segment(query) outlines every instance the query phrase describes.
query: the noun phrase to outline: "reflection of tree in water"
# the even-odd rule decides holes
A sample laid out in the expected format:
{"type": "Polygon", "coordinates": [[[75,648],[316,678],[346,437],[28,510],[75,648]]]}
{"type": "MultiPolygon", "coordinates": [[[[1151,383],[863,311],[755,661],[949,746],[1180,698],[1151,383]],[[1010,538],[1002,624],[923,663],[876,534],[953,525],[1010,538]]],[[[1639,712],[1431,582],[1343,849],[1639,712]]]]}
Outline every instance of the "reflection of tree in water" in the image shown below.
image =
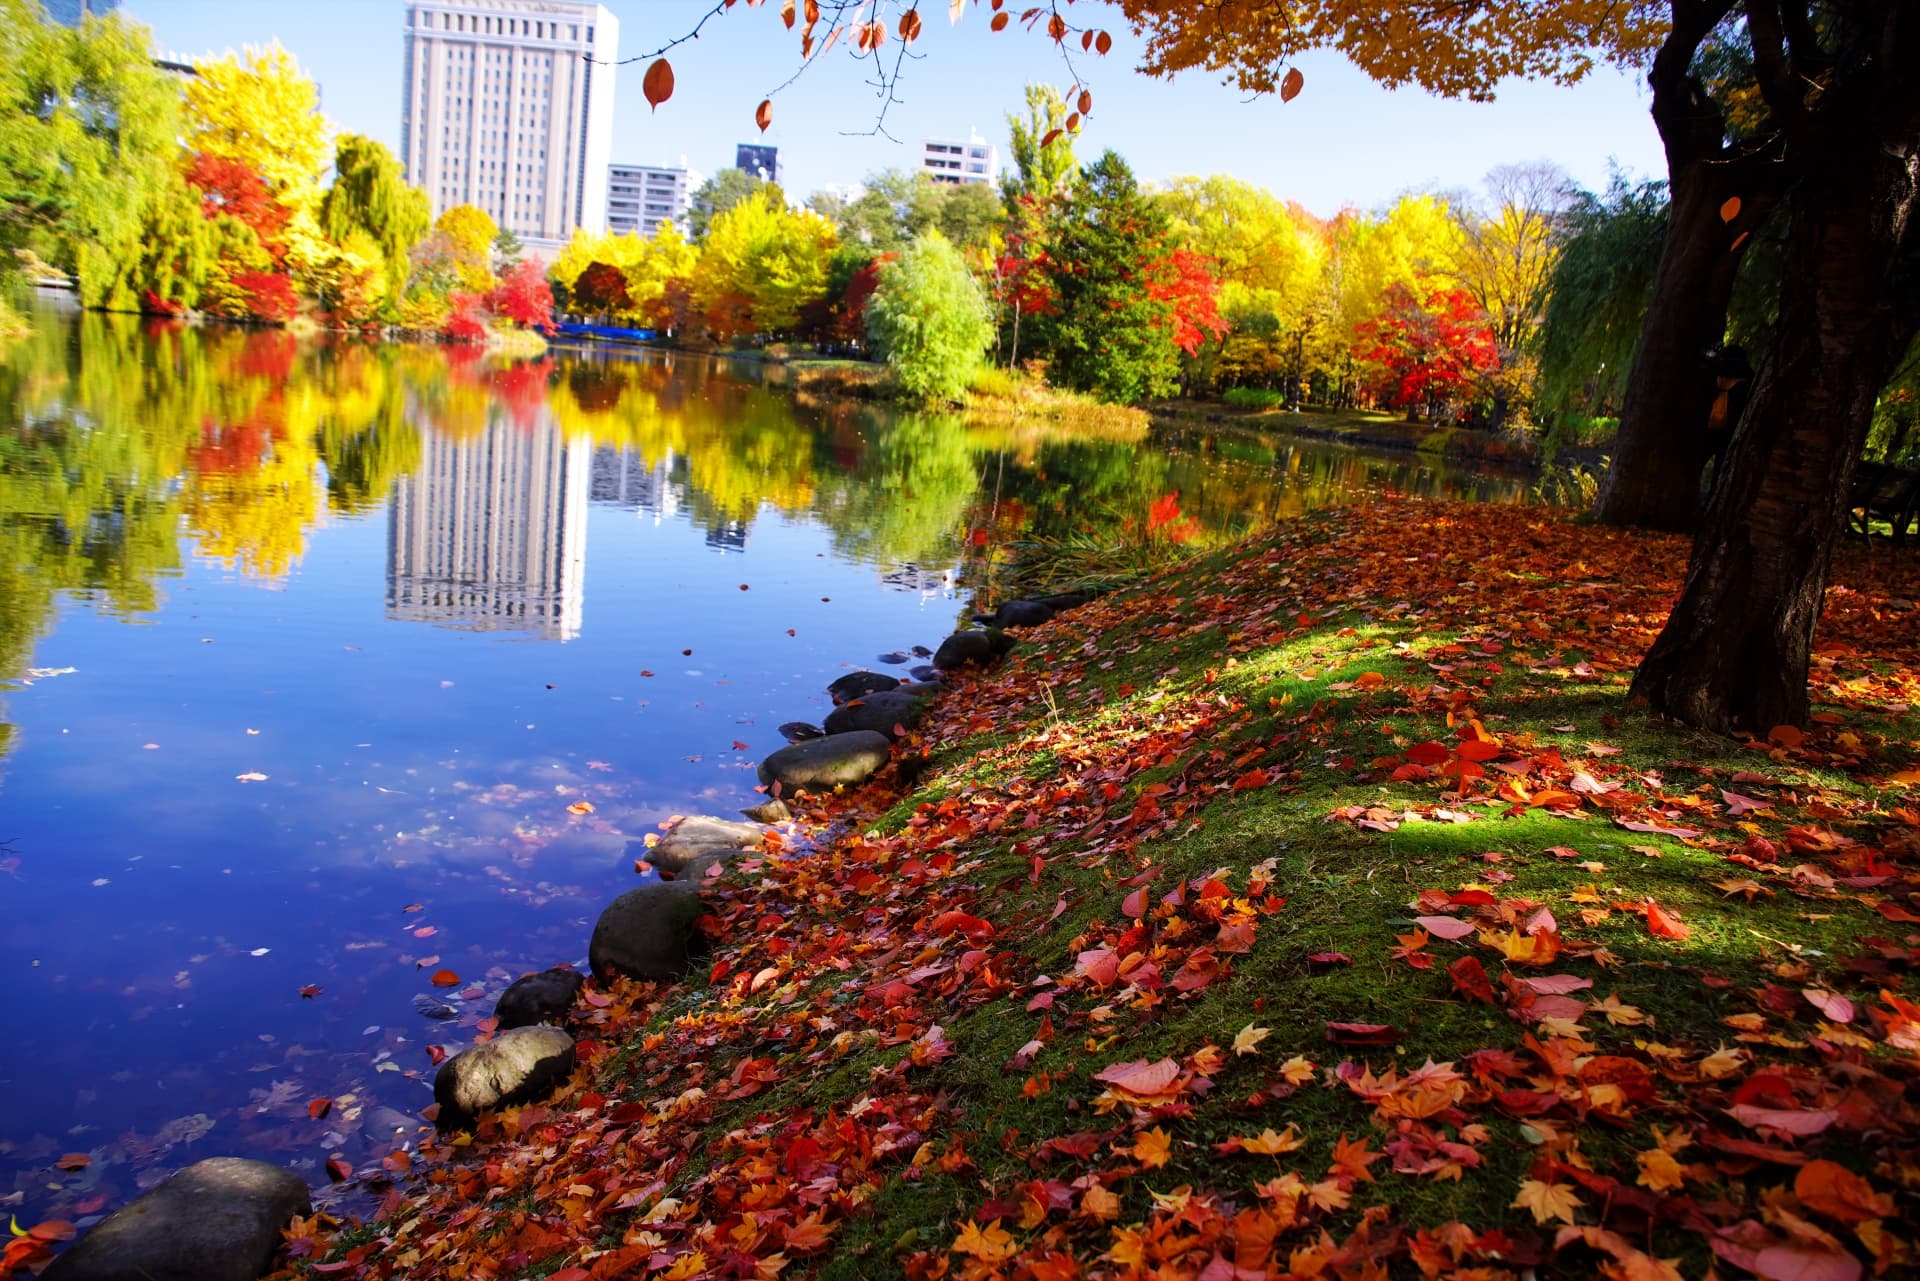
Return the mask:
{"type": "Polygon", "coordinates": [[[845,555],[878,564],[951,562],[970,506],[980,482],[964,423],[951,415],[923,414],[882,415],[870,411],[862,414],[868,444],[850,471],[838,471],[823,483],[817,510],[833,532],[835,548],[845,555]]]}

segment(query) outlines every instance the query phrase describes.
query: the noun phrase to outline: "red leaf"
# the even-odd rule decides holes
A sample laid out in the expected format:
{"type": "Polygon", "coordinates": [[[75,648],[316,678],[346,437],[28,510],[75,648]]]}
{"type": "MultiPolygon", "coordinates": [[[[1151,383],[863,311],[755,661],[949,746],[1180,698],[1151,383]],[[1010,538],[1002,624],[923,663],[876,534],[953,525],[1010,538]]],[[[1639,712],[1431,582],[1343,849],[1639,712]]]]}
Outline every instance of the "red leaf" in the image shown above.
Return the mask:
{"type": "Polygon", "coordinates": [[[349,1179],[352,1175],[352,1167],[346,1160],[338,1156],[327,1158],[325,1167],[330,1180],[337,1183],[349,1179]]]}
{"type": "Polygon", "coordinates": [[[755,112],[755,122],[763,134],[771,124],[773,116],[773,108],[770,99],[761,101],[755,112]]]}
{"type": "Polygon", "coordinates": [[[1405,756],[1409,762],[1427,767],[1438,766],[1447,760],[1451,753],[1445,745],[1437,742],[1423,742],[1413,746],[1406,751],[1405,756]]]}
{"type": "Polygon", "coordinates": [[[642,83],[643,95],[649,103],[651,111],[670,98],[674,90],[674,74],[669,62],[664,57],[654,61],[645,72],[642,83]]]}
{"type": "Polygon", "coordinates": [[[994,933],[994,926],[984,919],[961,911],[948,911],[935,918],[929,927],[937,934],[948,935],[961,931],[971,938],[984,937],[994,933]]]}
{"type": "Polygon", "coordinates": [[[1236,779],[1232,786],[1232,792],[1238,792],[1251,790],[1266,786],[1270,780],[1264,769],[1257,768],[1236,779]]]}
{"type": "Polygon", "coordinates": [[[1495,996],[1481,962],[1475,957],[1469,955],[1460,958],[1447,967],[1447,972],[1452,980],[1455,988],[1463,997],[1495,1005],[1495,996]]]}
{"type": "Polygon", "coordinates": [[[451,987],[458,986],[462,981],[458,974],[448,969],[441,969],[434,972],[430,980],[433,985],[443,987],[451,987]]]}
{"type": "Polygon", "coordinates": [[[1142,889],[1136,889],[1127,895],[1121,906],[1121,913],[1127,918],[1137,920],[1145,914],[1146,908],[1146,891],[1142,889]]]}
{"type": "Polygon", "coordinates": [[[1474,933],[1476,927],[1470,923],[1448,916],[1420,916],[1413,919],[1415,923],[1430,934],[1451,941],[1457,941],[1474,933]]]}
{"type": "Polygon", "coordinates": [[[1282,82],[1280,92],[1282,102],[1289,102],[1301,91],[1304,81],[1304,76],[1298,68],[1291,68],[1286,74],[1282,82]]]}
{"type": "Polygon", "coordinates": [[[333,1104],[333,1099],[329,1097],[315,1097],[308,1105],[308,1114],[311,1119],[317,1120],[324,1119],[331,1111],[333,1104]]]}
{"type": "Polygon", "coordinates": [[[1330,1042],[1352,1045],[1389,1045],[1398,1042],[1403,1034],[1398,1029],[1388,1025],[1336,1022],[1330,1022],[1325,1024],[1327,1038],[1330,1042]]]}
{"type": "Polygon", "coordinates": [[[84,1153],[69,1153],[58,1158],[54,1164],[56,1168],[65,1171],[78,1171],[83,1170],[91,1164],[91,1156],[84,1153]]]}

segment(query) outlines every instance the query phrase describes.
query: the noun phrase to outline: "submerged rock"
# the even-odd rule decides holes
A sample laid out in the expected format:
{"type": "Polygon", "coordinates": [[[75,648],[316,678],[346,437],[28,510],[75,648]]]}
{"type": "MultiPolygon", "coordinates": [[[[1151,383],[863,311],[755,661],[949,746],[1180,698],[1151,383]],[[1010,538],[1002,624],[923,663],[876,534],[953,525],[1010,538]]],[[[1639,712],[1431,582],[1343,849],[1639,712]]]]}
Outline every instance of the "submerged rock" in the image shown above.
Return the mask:
{"type": "Polygon", "coordinates": [[[879,732],[896,738],[895,727],[911,728],[925,716],[925,692],[909,692],[906,687],[869,695],[842,705],[829,714],[825,722],[829,735],[863,730],[879,732]]]}
{"type": "Polygon", "coordinates": [[[767,801],[739,811],[749,819],[769,824],[783,822],[791,819],[792,813],[789,807],[776,797],[767,801]]]}
{"type": "Polygon", "coordinates": [[[886,734],[869,730],[857,730],[790,745],[771,754],[759,766],[759,776],[763,784],[779,785],[784,795],[803,788],[829,789],[838,785],[854,785],[865,781],[885,765],[890,756],[891,740],[886,734]]]}
{"type": "Polygon", "coordinates": [[[843,675],[829,684],[827,691],[836,705],[877,692],[894,689],[901,683],[896,677],[880,673],[862,670],[843,675]]]}
{"type": "Polygon", "coordinates": [[[494,1013],[500,1028],[504,1030],[546,1023],[561,1024],[573,1006],[584,983],[584,976],[566,966],[555,966],[545,971],[522,976],[509,986],[497,1001],[494,1013]]]}
{"type": "Polygon", "coordinates": [[[574,1039],[564,1031],[546,1026],[526,1026],[503,1031],[489,1041],[459,1053],[442,1064],[434,1081],[434,1095],[439,1108],[436,1124],[441,1131],[469,1128],[482,1112],[505,1105],[532,1101],[546,1096],[570,1075],[575,1065],[574,1039]]]}
{"type": "Polygon", "coordinates": [[[927,682],[937,680],[940,675],[938,669],[929,664],[920,664],[910,669],[909,674],[914,677],[916,681],[927,682]]]}
{"type": "Polygon", "coordinates": [[[292,1171],[261,1161],[219,1156],[187,1166],[150,1191],[108,1216],[48,1266],[40,1276],[60,1281],[255,1281],[265,1273],[282,1244],[281,1230],[295,1216],[313,1212],[306,1182],[292,1171]]]}
{"type": "Polygon", "coordinates": [[[687,880],[649,882],[621,895],[603,911],[594,928],[589,951],[590,970],[596,975],[621,974],[648,981],[664,981],[681,977],[704,942],[695,925],[705,910],[694,883],[687,880]]]}
{"type": "Polygon", "coordinates": [[[948,671],[972,664],[986,665],[1015,647],[1016,641],[1004,632],[994,629],[955,632],[943,641],[934,657],[933,666],[940,671],[948,671]]]}

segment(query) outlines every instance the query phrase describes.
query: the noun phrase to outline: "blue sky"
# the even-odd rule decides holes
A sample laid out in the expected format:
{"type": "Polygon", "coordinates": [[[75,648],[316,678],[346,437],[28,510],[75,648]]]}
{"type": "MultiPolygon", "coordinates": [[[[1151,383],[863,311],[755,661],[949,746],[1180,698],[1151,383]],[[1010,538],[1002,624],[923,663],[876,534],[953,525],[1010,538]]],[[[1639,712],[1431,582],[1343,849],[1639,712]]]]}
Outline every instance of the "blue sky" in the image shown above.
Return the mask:
{"type": "MultiPolygon", "coordinates": [[[[1146,180],[1217,171],[1254,182],[1326,216],[1349,204],[1374,209],[1406,190],[1473,188],[1495,164],[1551,159],[1589,188],[1605,184],[1610,159],[1639,177],[1664,177],[1664,163],[1640,78],[1603,70],[1575,88],[1511,82],[1493,104],[1454,103],[1411,89],[1384,91],[1335,54],[1317,55],[1301,63],[1306,89],[1291,103],[1247,97],[1200,74],[1155,81],[1133,71],[1140,47],[1110,8],[1088,2],[1079,10],[1113,20],[1114,49],[1106,58],[1076,57],[1074,66],[1096,97],[1078,152],[1086,159],[1111,146],[1146,180]]],[[[790,195],[797,199],[825,185],[851,183],[880,168],[911,166],[919,138],[980,132],[1005,150],[1006,118],[1029,81],[1072,82],[1052,42],[1017,27],[991,34],[984,4],[950,27],[942,4],[927,4],[925,30],[885,124],[899,143],[871,135],[878,106],[865,63],[834,49],[774,99],[774,122],[763,139],[780,148],[790,195]]],[[[322,86],[324,108],[338,128],[397,143],[404,0],[126,0],[126,13],[152,27],[159,49],[193,56],[279,39],[322,86]]],[[[762,140],[752,121],[756,104],[798,67],[798,36],[785,30],[772,2],[751,10],[742,4],[709,23],[703,37],[670,53],[678,84],[672,100],[650,114],[639,85],[644,63],[623,68],[616,87],[615,161],[679,165],[707,172],[732,164],[735,143],[762,140]]],[[[694,25],[708,0],[614,0],[624,58],[648,53],[694,25]]]]}

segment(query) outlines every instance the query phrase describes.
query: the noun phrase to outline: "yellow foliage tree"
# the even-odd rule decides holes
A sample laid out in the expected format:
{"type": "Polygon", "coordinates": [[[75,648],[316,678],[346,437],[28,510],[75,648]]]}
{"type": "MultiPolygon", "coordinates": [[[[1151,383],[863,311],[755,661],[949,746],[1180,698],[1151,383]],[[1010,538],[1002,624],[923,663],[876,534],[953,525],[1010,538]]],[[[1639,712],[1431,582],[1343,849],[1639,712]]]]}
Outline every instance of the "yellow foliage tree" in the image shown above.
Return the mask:
{"type": "Polygon", "coordinates": [[[710,327],[722,332],[740,332],[743,325],[760,332],[784,330],[796,323],[799,306],[820,294],[826,282],[830,256],[837,240],[834,225],[813,212],[788,210],[764,193],[745,200],[715,217],[701,251],[695,279],[694,303],[709,316],[710,327]]]}
{"type": "Polygon", "coordinates": [[[462,287],[473,292],[483,292],[491,288],[495,282],[491,267],[491,250],[499,231],[497,224],[485,211],[471,204],[462,204],[445,210],[434,223],[433,230],[444,234],[454,246],[456,271],[462,287]]]}
{"type": "Polygon", "coordinates": [[[312,213],[322,196],[320,180],[331,158],[331,125],[319,110],[317,89],[290,54],[276,42],[263,49],[248,47],[242,57],[229,52],[224,58],[197,60],[196,74],[185,86],[188,149],[239,162],[260,175],[278,200],[290,210],[312,213]]]}

